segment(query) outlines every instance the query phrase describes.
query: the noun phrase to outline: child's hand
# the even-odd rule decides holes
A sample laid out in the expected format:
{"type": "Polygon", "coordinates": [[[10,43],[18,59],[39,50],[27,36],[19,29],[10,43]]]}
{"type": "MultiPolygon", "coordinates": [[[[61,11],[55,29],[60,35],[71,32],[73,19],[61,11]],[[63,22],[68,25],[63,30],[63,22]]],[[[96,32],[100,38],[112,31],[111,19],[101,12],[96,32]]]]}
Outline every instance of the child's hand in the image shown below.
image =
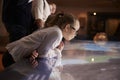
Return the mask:
{"type": "Polygon", "coordinates": [[[33,51],[32,55],[30,57],[30,61],[33,67],[36,67],[38,65],[38,61],[35,59],[38,57],[38,53],[35,51],[37,50],[33,51]]]}
{"type": "Polygon", "coordinates": [[[57,48],[61,51],[63,50],[64,46],[64,42],[62,40],[61,42],[58,46],[57,48]]]}

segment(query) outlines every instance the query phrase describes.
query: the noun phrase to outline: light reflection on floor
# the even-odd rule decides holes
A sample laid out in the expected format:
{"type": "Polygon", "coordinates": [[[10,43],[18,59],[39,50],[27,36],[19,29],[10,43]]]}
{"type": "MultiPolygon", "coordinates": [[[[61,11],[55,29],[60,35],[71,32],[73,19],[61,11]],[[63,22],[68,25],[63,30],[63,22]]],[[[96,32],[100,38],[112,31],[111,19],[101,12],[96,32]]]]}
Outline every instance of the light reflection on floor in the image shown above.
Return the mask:
{"type": "Polygon", "coordinates": [[[99,42],[100,43],[96,44],[92,41],[74,41],[66,44],[64,49],[62,53],[63,57],[62,62],[64,66],[64,68],[62,74],[63,77],[62,80],[67,80],[65,79],[72,80],[120,80],[120,42],[108,42],[104,44],[99,42]]]}
{"type": "MultiPolygon", "coordinates": [[[[75,41],[68,43],[67,42],[64,49],[62,53],[63,57],[62,62],[63,66],[63,70],[61,74],[58,72],[57,74],[57,72],[53,75],[55,79],[51,79],[54,80],[120,80],[120,42],[107,42],[107,43],[103,45],[103,43],[101,44],[96,44],[92,41],[75,41]]],[[[14,72],[15,68],[15,66],[18,71],[19,69],[18,73],[11,73],[6,76],[9,76],[4,78],[8,78],[8,79],[5,80],[9,80],[9,78],[10,77],[11,79],[11,75],[13,75],[15,79],[13,80],[23,80],[21,79],[21,75],[23,78],[23,73],[20,72],[25,72],[25,74],[27,70],[32,70],[31,68],[29,69],[30,66],[24,62],[24,60],[22,61],[26,64],[25,65],[22,63],[19,64],[19,63],[14,66],[9,70],[13,69],[14,72]],[[20,78],[19,77],[20,75],[20,78]]],[[[34,80],[39,80],[39,78],[37,79],[35,78],[34,80]]],[[[29,79],[32,80],[34,79],[29,79]]],[[[42,68],[43,70],[43,67],[42,68]]]]}
{"type": "Polygon", "coordinates": [[[106,62],[110,59],[116,58],[120,58],[120,42],[107,42],[107,43],[103,45],[102,43],[102,45],[98,44],[96,44],[92,41],[73,41],[75,42],[66,43],[64,50],[62,53],[63,57],[63,61],[62,59],[64,65],[67,64],[79,64],[99,62],[106,62]]]}

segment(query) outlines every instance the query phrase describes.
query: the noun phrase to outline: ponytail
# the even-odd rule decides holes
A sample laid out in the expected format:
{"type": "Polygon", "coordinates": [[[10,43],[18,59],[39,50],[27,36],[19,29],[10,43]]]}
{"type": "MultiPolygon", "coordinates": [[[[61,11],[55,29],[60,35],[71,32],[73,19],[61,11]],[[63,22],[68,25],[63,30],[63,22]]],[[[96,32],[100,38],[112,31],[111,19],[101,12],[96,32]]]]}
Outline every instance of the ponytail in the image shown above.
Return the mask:
{"type": "Polygon", "coordinates": [[[75,22],[75,17],[71,14],[69,14],[61,12],[62,13],[59,13],[55,15],[49,16],[45,24],[46,24],[45,27],[51,27],[55,25],[56,25],[62,29],[65,27],[63,25],[69,24],[73,25],[75,22]]]}

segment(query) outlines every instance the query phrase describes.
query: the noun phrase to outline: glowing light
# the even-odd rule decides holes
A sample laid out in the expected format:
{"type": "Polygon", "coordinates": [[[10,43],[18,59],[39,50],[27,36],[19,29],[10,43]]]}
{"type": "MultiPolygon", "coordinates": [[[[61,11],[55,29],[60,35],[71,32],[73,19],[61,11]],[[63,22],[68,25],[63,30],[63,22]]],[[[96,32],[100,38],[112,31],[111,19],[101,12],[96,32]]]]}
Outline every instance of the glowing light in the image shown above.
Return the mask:
{"type": "Polygon", "coordinates": [[[102,71],[106,71],[106,68],[101,68],[100,70],[102,71]]]}
{"type": "Polygon", "coordinates": [[[96,12],[94,12],[93,15],[96,15],[96,12]]]}
{"type": "Polygon", "coordinates": [[[91,58],[91,61],[94,62],[94,58],[91,58]]]}

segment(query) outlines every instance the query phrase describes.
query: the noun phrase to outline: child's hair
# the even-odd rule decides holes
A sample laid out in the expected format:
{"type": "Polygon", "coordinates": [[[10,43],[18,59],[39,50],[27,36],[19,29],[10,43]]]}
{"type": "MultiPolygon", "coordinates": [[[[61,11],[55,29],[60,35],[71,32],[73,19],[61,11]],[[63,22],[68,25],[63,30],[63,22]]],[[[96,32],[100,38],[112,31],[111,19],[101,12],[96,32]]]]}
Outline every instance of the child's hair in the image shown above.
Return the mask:
{"type": "Polygon", "coordinates": [[[46,24],[45,27],[51,27],[55,25],[59,26],[62,30],[65,26],[64,25],[68,24],[73,25],[74,25],[74,24],[76,20],[75,16],[71,15],[73,14],[63,13],[58,13],[58,14],[51,16],[53,17],[47,18],[50,19],[46,21],[47,26],[46,24]]]}

